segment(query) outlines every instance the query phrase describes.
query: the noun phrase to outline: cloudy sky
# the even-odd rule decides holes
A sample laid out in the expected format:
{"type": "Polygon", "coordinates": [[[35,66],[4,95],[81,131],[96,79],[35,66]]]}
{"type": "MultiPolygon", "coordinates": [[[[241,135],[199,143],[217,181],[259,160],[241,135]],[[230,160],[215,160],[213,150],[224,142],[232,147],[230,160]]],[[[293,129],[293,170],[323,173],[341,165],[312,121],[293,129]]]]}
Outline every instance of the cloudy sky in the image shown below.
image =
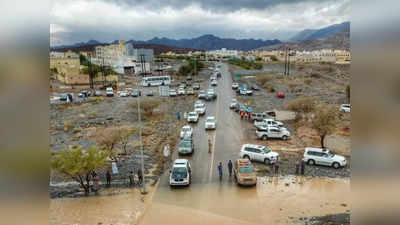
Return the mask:
{"type": "Polygon", "coordinates": [[[350,0],[54,0],[51,7],[50,20],[51,45],[70,44],[94,39],[99,41],[128,40],[132,39],[139,40],[146,40],[156,37],[165,37],[177,39],[198,37],[204,34],[213,34],[220,37],[233,38],[277,39],[286,40],[296,33],[304,29],[312,29],[319,28],[349,20],[350,15],[350,0]]]}

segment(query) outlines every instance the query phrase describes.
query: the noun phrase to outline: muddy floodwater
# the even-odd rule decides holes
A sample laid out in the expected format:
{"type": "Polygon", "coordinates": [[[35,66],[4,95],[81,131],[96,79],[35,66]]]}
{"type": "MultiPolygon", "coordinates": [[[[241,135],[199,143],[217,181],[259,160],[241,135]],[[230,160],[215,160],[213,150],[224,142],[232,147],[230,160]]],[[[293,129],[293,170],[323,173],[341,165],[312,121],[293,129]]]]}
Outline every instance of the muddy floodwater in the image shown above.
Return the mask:
{"type": "Polygon", "coordinates": [[[320,216],[333,213],[341,213],[349,210],[350,184],[349,179],[334,179],[291,177],[280,178],[276,177],[259,178],[257,187],[238,187],[232,180],[206,184],[194,184],[187,188],[176,188],[172,189],[168,186],[160,184],[154,194],[146,195],[144,200],[138,191],[127,191],[117,195],[108,196],[71,199],[59,199],[51,200],[51,212],[50,216],[51,224],[158,224],[166,225],[171,224],[199,224],[203,225],[210,224],[295,224],[295,218],[314,216],[320,216]]]}

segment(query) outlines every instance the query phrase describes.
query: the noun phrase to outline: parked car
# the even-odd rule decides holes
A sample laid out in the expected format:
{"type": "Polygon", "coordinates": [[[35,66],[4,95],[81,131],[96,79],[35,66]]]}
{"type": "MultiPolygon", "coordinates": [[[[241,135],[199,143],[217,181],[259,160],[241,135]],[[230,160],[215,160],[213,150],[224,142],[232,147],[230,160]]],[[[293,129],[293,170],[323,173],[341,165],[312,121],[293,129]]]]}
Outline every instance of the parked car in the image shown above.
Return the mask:
{"type": "Polygon", "coordinates": [[[286,140],[291,136],[290,132],[287,129],[274,126],[261,126],[257,128],[256,133],[257,137],[264,140],[268,140],[270,138],[276,138],[286,140]]]}
{"type": "Polygon", "coordinates": [[[187,79],[187,81],[191,81],[192,80],[192,76],[188,76],[187,79]]]}
{"type": "Polygon", "coordinates": [[[351,105],[349,104],[342,104],[340,107],[340,111],[343,112],[350,112],[351,105]]]}
{"type": "Polygon", "coordinates": [[[177,96],[176,90],[174,89],[169,89],[169,95],[170,97],[174,97],[177,96]]]}
{"type": "Polygon", "coordinates": [[[247,111],[247,107],[243,104],[242,103],[238,103],[235,107],[234,109],[236,111],[234,112],[247,111]]]}
{"type": "Polygon", "coordinates": [[[209,118],[208,116],[205,122],[205,128],[206,130],[211,129],[216,129],[217,122],[215,117],[210,116],[209,118]]]}
{"type": "Polygon", "coordinates": [[[304,152],[303,161],[309,164],[310,165],[316,165],[314,164],[330,166],[336,169],[346,166],[347,162],[345,157],[340,155],[333,154],[330,150],[326,149],[318,148],[307,147],[304,152]]]}
{"type": "Polygon", "coordinates": [[[179,84],[179,88],[185,88],[186,86],[186,82],[182,82],[179,84]]]}
{"type": "Polygon", "coordinates": [[[193,154],[194,150],[194,145],[191,137],[188,137],[181,140],[178,146],[178,154],[180,155],[193,154]]]}
{"type": "Polygon", "coordinates": [[[189,186],[191,182],[191,178],[192,174],[191,167],[189,161],[186,159],[176,159],[174,162],[170,171],[169,182],[170,186],[189,186]]]}
{"type": "Polygon", "coordinates": [[[267,112],[257,113],[252,113],[251,116],[251,120],[254,121],[262,121],[264,119],[274,119],[276,114],[275,113],[274,111],[265,111],[267,112]]]}
{"type": "Polygon", "coordinates": [[[199,90],[200,88],[200,84],[196,83],[194,84],[193,85],[193,89],[195,90],[199,90]]]}
{"type": "Polygon", "coordinates": [[[199,91],[199,93],[198,98],[201,99],[206,99],[207,94],[206,93],[204,90],[203,90],[199,91]]]}
{"type": "Polygon", "coordinates": [[[211,86],[217,86],[218,83],[217,80],[212,80],[211,82],[211,86]]]}
{"type": "Polygon", "coordinates": [[[181,128],[180,137],[181,139],[189,137],[191,138],[193,135],[193,130],[191,126],[187,125],[186,125],[181,128]]]}
{"type": "Polygon", "coordinates": [[[217,78],[221,78],[222,76],[223,75],[219,72],[218,74],[217,72],[217,78]]]}
{"type": "Polygon", "coordinates": [[[277,95],[278,98],[285,98],[285,94],[281,92],[278,92],[277,95]]]}
{"type": "Polygon", "coordinates": [[[207,94],[211,96],[213,98],[211,99],[216,99],[217,97],[217,95],[215,91],[213,90],[215,89],[208,89],[207,94]]]}
{"type": "Polygon", "coordinates": [[[255,127],[259,128],[260,127],[272,125],[272,126],[283,127],[283,123],[279,121],[277,121],[273,119],[264,119],[261,121],[254,121],[254,123],[255,127]]]}
{"type": "Polygon", "coordinates": [[[63,93],[62,95],[61,93],[59,100],[62,101],[67,101],[68,95],[67,93],[63,93]]]}
{"type": "Polygon", "coordinates": [[[187,116],[187,122],[193,122],[197,123],[199,119],[199,115],[195,112],[189,112],[187,116]]]}
{"type": "Polygon", "coordinates": [[[141,91],[138,89],[134,89],[133,91],[132,89],[131,95],[132,97],[136,97],[141,96],[141,91]]]}
{"type": "Polygon", "coordinates": [[[239,84],[235,82],[233,83],[232,84],[232,89],[237,89],[239,86],[239,84]]]}
{"type": "Polygon", "coordinates": [[[103,96],[103,94],[100,90],[96,90],[94,93],[94,96],[103,96]]]}
{"type": "Polygon", "coordinates": [[[121,91],[118,93],[119,97],[128,97],[129,95],[130,94],[126,91],[121,91]]]}
{"type": "Polygon", "coordinates": [[[204,115],[206,112],[206,105],[204,104],[195,104],[194,111],[199,115],[204,115]]]}
{"type": "Polygon", "coordinates": [[[146,92],[146,96],[153,96],[154,95],[153,90],[147,90],[146,92]]]}
{"type": "Polygon", "coordinates": [[[78,95],[78,97],[82,98],[87,97],[89,97],[91,92],[86,90],[81,91],[78,95]]]}
{"type": "Polygon", "coordinates": [[[193,88],[188,88],[186,94],[189,95],[194,95],[194,91],[193,88]]]}
{"type": "Polygon", "coordinates": [[[261,90],[256,84],[252,84],[251,86],[250,84],[250,89],[253,90],[257,91],[261,90]]]}
{"type": "Polygon", "coordinates": [[[257,177],[254,168],[249,159],[237,159],[234,163],[233,167],[234,177],[238,185],[253,186],[257,184],[257,177]]]}
{"type": "Polygon", "coordinates": [[[107,87],[106,90],[106,95],[107,97],[111,97],[114,96],[113,88],[111,87],[107,87]]]}
{"type": "Polygon", "coordinates": [[[185,95],[185,89],[183,88],[179,88],[178,91],[178,95],[185,95]]]}
{"type": "Polygon", "coordinates": [[[278,159],[279,155],[278,153],[272,151],[265,146],[252,144],[244,144],[241,149],[239,154],[240,158],[246,158],[252,161],[256,161],[266,163],[264,164],[268,165],[272,162],[274,162],[278,159]]]}
{"type": "Polygon", "coordinates": [[[254,93],[252,91],[245,88],[240,88],[239,90],[239,94],[242,95],[246,95],[250,96],[254,93]]]}
{"type": "Polygon", "coordinates": [[[232,99],[232,100],[229,107],[230,109],[234,109],[238,104],[237,99],[232,99]]]}

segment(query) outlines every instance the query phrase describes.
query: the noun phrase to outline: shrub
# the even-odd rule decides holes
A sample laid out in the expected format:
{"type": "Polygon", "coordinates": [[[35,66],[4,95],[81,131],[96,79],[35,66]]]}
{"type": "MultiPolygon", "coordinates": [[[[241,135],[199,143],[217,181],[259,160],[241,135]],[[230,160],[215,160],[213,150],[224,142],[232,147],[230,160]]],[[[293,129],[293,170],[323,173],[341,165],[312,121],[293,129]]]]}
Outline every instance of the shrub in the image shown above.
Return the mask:
{"type": "Polygon", "coordinates": [[[308,85],[310,85],[312,83],[312,79],[308,78],[304,80],[304,83],[308,85]]]}
{"type": "Polygon", "coordinates": [[[303,112],[305,113],[313,111],[313,110],[315,106],[314,99],[310,98],[302,97],[289,102],[289,103],[286,104],[285,108],[292,111],[299,112],[303,112]]]}
{"type": "Polygon", "coordinates": [[[256,76],[258,77],[256,78],[259,83],[264,86],[267,85],[265,84],[272,80],[272,77],[267,75],[258,75],[260,76],[256,76]]]}
{"type": "Polygon", "coordinates": [[[153,110],[161,103],[160,100],[154,99],[147,99],[140,102],[140,107],[144,110],[145,114],[145,115],[150,116],[153,114],[153,110]]]}
{"type": "Polygon", "coordinates": [[[70,128],[74,127],[73,126],[71,121],[64,121],[64,131],[66,131],[66,132],[70,130],[70,128]]]}

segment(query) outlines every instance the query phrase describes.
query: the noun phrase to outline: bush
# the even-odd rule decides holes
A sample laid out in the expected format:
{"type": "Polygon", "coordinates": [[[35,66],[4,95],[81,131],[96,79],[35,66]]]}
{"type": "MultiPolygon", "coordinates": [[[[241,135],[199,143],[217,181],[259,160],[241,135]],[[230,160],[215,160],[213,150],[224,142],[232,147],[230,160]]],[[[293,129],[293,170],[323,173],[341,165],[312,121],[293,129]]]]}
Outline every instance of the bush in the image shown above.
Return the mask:
{"type": "Polygon", "coordinates": [[[154,99],[147,99],[140,102],[140,107],[144,110],[145,114],[145,115],[150,116],[153,114],[153,110],[161,103],[160,100],[154,99]]]}
{"type": "Polygon", "coordinates": [[[256,78],[261,85],[263,86],[267,85],[265,84],[272,80],[272,77],[267,75],[258,75],[260,76],[256,76],[258,77],[256,78]]]}
{"type": "Polygon", "coordinates": [[[302,112],[307,113],[313,111],[315,106],[314,99],[310,98],[303,97],[292,101],[286,104],[285,108],[292,111],[298,112],[302,112]]]}
{"type": "Polygon", "coordinates": [[[313,78],[321,78],[321,75],[319,73],[315,72],[313,72],[313,74],[312,72],[310,76],[313,78]]]}
{"type": "Polygon", "coordinates": [[[74,127],[73,126],[71,121],[64,121],[64,131],[66,132],[70,130],[70,128],[74,127]]]}
{"type": "Polygon", "coordinates": [[[304,83],[308,85],[310,85],[312,83],[312,79],[308,78],[304,80],[304,83]]]}

